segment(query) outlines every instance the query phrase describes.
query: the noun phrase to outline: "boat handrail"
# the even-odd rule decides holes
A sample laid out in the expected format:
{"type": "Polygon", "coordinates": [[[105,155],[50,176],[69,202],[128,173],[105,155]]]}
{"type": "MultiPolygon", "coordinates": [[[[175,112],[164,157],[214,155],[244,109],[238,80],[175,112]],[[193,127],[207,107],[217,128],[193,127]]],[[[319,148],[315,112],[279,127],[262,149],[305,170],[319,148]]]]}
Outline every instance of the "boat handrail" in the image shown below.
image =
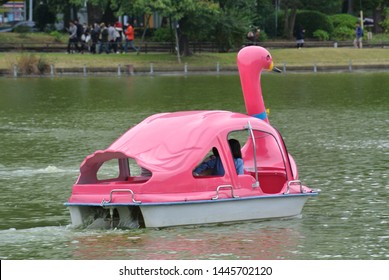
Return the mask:
{"type": "Polygon", "coordinates": [[[224,188],[225,189],[231,189],[231,196],[234,198],[238,198],[239,196],[234,195],[234,190],[232,185],[219,185],[217,188],[216,192],[216,196],[212,197],[212,200],[217,200],[219,197],[219,193],[220,189],[224,188]]]}
{"type": "Polygon", "coordinates": [[[252,186],[253,188],[257,188],[260,187],[258,172],[257,162],[256,151],[256,143],[254,134],[253,129],[249,120],[248,123],[246,127],[249,131],[253,144],[253,154],[254,164],[255,178],[255,182],[252,186]]]}
{"type": "Polygon", "coordinates": [[[286,192],[283,193],[285,194],[289,194],[290,188],[291,185],[294,184],[299,184],[300,186],[300,192],[303,193],[305,192],[303,188],[302,183],[300,180],[290,180],[292,181],[288,181],[287,184],[287,188],[286,192]]]}
{"type": "Polygon", "coordinates": [[[112,197],[114,192],[127,192],[131,193],[132,200],[134,203],[138,203],[139,204],[143,202],[135,200],[135,196],[134,192],[130,189],[114,189],[112,190],[111,190],[110,194],[110,198],[107,202],[104,198],[101,203],[102,207],[103,205],[111,203],[113,198],[112,197]]]}

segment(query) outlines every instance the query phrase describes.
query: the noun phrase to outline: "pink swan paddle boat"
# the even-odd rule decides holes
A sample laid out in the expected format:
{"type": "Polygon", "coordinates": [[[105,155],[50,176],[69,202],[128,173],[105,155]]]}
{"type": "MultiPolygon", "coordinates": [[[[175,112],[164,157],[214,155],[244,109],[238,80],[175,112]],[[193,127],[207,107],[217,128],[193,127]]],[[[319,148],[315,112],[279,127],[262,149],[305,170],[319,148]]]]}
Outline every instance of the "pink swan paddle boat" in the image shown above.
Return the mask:
{"type": "Polygon", "coordinates": [[[262,47],[251,46],[243,48],[238,54],[237,59],[247,114],[219,110],[189,111],[156,114],[149,117],[127,131],[106,149],[97,151],[85,158],[80,167],[80,174],[72,189],[71,196],[65,204],[70,210],[72,225],[93,228],[111,228],[164,227],[237,222],[296,216],[300,214],[307,199],[319,194],[300,182],[295,161],[288,153],[280,133],[269,124],[262,96],[260,80],[262,70],[273,70],[273,62],[270,53],[262,47]],[[214,175],[208,172],[197,174],[194,170],[203,162],[214,159],[217,155],[224,170],[221,174],[214,175]],[[241,144],[241,154],[243,162],[243,172],[237,172],[228,139],[236,138],[241,144]]]}

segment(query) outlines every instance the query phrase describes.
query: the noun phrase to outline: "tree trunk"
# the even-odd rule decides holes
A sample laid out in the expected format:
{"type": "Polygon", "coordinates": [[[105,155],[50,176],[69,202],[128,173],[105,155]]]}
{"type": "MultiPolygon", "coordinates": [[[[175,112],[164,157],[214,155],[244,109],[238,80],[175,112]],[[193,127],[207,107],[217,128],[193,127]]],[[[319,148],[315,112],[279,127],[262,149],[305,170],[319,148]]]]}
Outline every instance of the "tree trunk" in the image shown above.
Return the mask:
{"type": "Polygon", "coordinates": [[[99,7],[91,5],[88,1],[87,5],[88,15],[88,23],[91,24],[95,23],[96,22],[100,23],[102,18],[103,13],[99,7]]]}
{"type": "Polygon", "coordinates": [[[147,14],[146,17],[146,21],[144,25],[143,34],[142,32],[141,42],[144,42],[146,33],[149,25],[149,21],[152,15],[151,14],[147,14]]]}
{"type": "Polygon", "coordinates": [[[180,39],[180,43],[179,41],[181,53],[183,56],[188,56],[192,55],[192,53],[190,49],[188,36],[184,34],[181,34],[180,39]]]}
{"type": "Polygon", "coordinates": [[[296,17],[297,13],[297,8],[295,7],[292,8],[290,14],[288,7],[285,7],[284,18],[284,36],[288,39],[292,39],[293,37],[293,33],[295,22],[296,17]]]}
{"type": "Polygon", "coordinates": [[[291,12],[291,14],[289,18],[289,28],[288,39],[292,39],[293,38],[293,34],[297,12],[297,8],[293,8],[291,12]]]}
{"type": "Polygon", "coordinates": [[[383,12],[383,8],[381,7],[373,9],[373,17],[374,23],[373,32],[376,33],[382,33],[383,31],[383,29],[378,23],[382,21],[383,17],[382,16],[383,12]]]}
{"type": "Polygon", "coordinates": [[[176,46],[176,50],[178,62],[179,63],[181,64],[180,49],[179,44],[179,40],[178,31],[177,22],[175,25],[175,34],[176,46]]]}
{"type": "Polygon", "coordinates": [[[353,14],[354,10],[354,7],[353,0],[347,0],[348,7],[347,12],[349,14],[353,14]]]}
{"type": "Polygon", "coordinates": [[[285,7],[284,16],[284,26],[283,35],[286,37],[288,37],[289,29],[289,10],[288,6],[285,7]]]}

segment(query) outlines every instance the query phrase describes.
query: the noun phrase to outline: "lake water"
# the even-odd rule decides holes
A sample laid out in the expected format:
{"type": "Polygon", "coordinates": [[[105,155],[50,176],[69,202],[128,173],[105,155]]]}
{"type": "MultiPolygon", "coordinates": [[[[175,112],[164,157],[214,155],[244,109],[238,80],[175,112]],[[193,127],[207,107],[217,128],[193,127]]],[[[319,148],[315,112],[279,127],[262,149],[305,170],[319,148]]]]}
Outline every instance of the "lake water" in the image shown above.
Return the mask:
{"type": "Polygon", "coordinates": [[[328,74],[264,74],[262,79],[265,103],[270,110],[270,122],[281,131],[290,152],[298,163],[300,178],[307,186],[321,190],[320,195],[309,200],[298,218],[215,226],[180,227],[163,229],[101,230],[77,230],[69,228],[70,216],[63,204],[69,197],[72,185],[78,176],[78,168],[84,157],[98,149],[104,149],[121,134],[150,114],[167,111],[207,109],[219,109],[245,112],[238,74],[218,75],[44,78],[0,78],[0,188],[1,192],[0,217],[0,259],[260,259],[389,259],[389,73],[333,73],[328,74]]]}

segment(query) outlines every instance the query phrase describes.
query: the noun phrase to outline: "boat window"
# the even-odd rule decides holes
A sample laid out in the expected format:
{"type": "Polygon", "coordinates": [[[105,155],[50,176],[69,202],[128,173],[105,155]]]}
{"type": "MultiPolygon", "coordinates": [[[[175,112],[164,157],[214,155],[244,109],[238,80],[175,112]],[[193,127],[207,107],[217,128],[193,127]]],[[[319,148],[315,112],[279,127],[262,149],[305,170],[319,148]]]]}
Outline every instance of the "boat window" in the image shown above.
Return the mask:
{"type": "Polygon", "coordinates": [[[193,171],[193,175],[196,177],[207,176],[222,176],[224,175],[224,171],[222,163],[219,156],[219,153],[216,147],[213,147],[205,156],[203,159],[197,166],[193,171]]]}
{"type": "Polygon", "coordinates": [[[239,130],[237,131],[231,131],[228,135],[228,139],[230,147],[230,155],[234,161],[236,172],[239,176],[244,174],[244,160],[241,152],[243,147],[246,143],[248,139],[248,130],[239,130]],[[234,140],[234,143],[229,141],[234,140]],[[240,149],[239,151],[239,147],[240,145],[240,149]]]}
{"type": "Polygon", "coordinates": [[[254,158],[254,147],[252,142],[252,138],[248,129],[243,130],[230,132],[228,136],[229,139],[234,138],[240,141],[242,149],[242,154],[244,162],[244,167],[246,171],[253,171],[257,169],[284,169],[285,167],[281,149],[275,137],[271,134],[265,131],[253,130],[255,140],[256,154],[256,158],[254,158]]]}
{"type": "Polygon", "coordinates": [[[132,158],[128,158],[129,173],[129,177],[151,177],[152,173],[147,169],[143,167],[138,165],[136,161],[132,158]]]}
{"type": "Polygon", "coordinates": [[[140,167],[133,158],[127,158],[129,169],[129,176],[133,177],[138,176],[140,176],[141,172],[141,168],[140,167]]]}
{"type": "Polygon", "coordinates": [[[230,139],[234,139],[238,140],[241,145],[241,147],[245,146],[247,141],[248,141],[250,134],[249,136],[249,132],[246,128],[245,130],[241,130],[233,131],[229,132],[228,136],[228,140],[230,139]]]}
{"type": "Polygon", "coordinates": [[[112,160],[105,161],[99,169],[97,173],[97,179],[100,180],[105,180],[114,179],[119,177],[119,168],[118,159],[110,159],[112,160]]]}
{"type": "Polygon", "coordinates": [[[127,181],[136,182],[145,181],[145,177],[151,177],[152,173],[148,170],[138,165],[134,158],[123,158],[119,159],[115,158],[104,162],[101,166],[97,172],[97,177],[98,181],[109,182],[129,182],[127,181]],[[139,179],[144,178],[141,180],[139,179]]]}

